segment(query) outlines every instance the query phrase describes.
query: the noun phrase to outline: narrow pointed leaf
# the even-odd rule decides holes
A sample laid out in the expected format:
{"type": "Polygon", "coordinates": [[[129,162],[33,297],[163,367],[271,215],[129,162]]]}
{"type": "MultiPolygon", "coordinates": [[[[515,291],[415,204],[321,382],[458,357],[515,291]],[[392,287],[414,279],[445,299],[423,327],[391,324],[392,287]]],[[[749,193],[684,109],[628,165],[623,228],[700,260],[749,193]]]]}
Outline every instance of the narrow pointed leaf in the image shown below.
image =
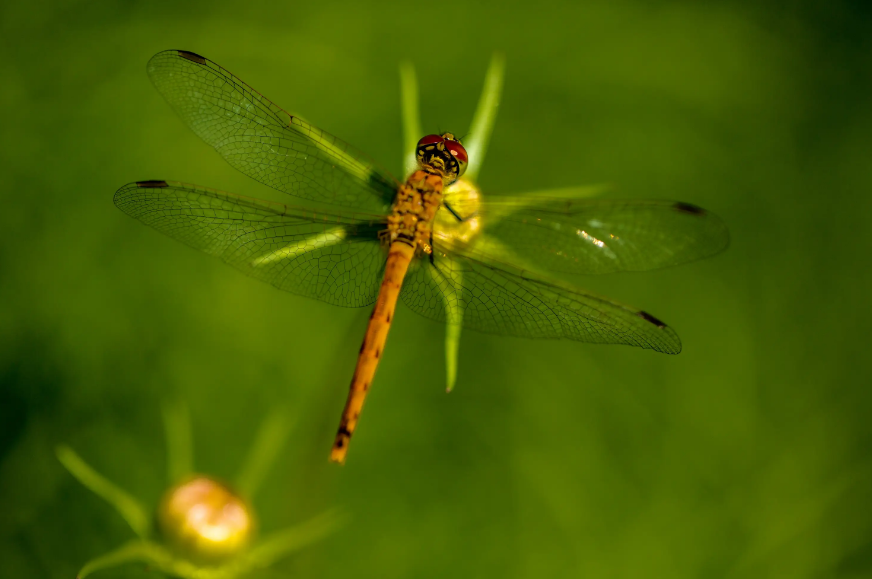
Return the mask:
{"type": "Polygon", "coordinates": [[[144,539],[150,532],[150,520],[144,507],[133,497],[98,473],[80,458],[78,454],[66,445],[59,445],[56,450],[57,457],[70,473],[75,477],[87,488],[108,502],[125,520],[137,536],[144,539]]]}
{"type": "Polygon", "coordinates": [[[505,66],[505,60],[502,53],[496,52],[492,57],[486,76],[485,83],[473,120],[470,131],[470,136],[465,142],[465,147],[469,156],[469,162],[465,175],[468,179],[475,181],[481,168],[487,149],[498,110],[503,85],[505,66]]]}

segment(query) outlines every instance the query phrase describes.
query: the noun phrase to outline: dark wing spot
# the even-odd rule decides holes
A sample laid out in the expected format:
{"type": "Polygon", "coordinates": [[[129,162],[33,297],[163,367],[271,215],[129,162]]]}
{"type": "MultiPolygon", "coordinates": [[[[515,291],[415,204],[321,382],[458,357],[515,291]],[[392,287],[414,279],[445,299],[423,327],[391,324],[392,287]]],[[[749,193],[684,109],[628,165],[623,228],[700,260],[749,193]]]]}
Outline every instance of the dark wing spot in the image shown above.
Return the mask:
{"type": "Polygon", "coordinates": [[[390,311],[386,313],[386,323],[390,324],[391,322],[392,316],[390,311]]]}
{"type": "Polygon", "coordinates": [[[379,359],[381,355],[381,349],[379,349],[377,348],[374,353],[374,355],[375,359],[379,359]]]}
{"type": "Polygon", "coordinates": [[[192,52],[179,50],[177,54],[181,57],[201,65],[206,64],[206,59],[198,54],[192,52]]]}
{"type": "Polygon", "coordinates": [[[659,328],[665,328],[667,325],[655,317],[648,313],[643,311],[640,311],[636,314],[643,319],[655,325],[659,328]]]}
{"type": "Polygon", "coordinates": [[[161,188],[168,187],[167,181],[155,180],[148,180],[146,181],[141,181],[136,183],[137,187],[146,188],[161,188]]]}
{"type": "Polygon", "coordinates": [[[697,206],[691,204],[680,202],[676,202],[673,206],[676,210],[690,214],[695,215],[703,215],[707,212],[705,210],[697,206]]]}
{"type": "Polygon", "coordinates": [[[347,428],[345,424],[344,424],[339,427],[337,434],[337,437],[343,436],[349,439],[352,433],[347,428]]]}
{"type": "Polygon", "coordinates": [[[334,447],[342,449],[345,445],[345,439],[342,437],[337,437],[336,442],[335,440],[334,447]]]}

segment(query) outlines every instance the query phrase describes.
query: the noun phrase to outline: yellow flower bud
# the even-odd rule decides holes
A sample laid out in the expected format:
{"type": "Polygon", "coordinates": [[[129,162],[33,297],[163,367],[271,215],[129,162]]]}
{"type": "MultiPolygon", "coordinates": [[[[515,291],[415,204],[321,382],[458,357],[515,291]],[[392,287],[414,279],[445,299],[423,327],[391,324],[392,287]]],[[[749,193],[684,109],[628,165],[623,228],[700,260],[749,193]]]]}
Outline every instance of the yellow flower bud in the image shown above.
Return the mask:
{"type": "Polygon", "coordinates": [[[478,214],[481,203],[481,194],[477,186],[472,182],[462,178],[446,189],[444,199],[450,208],[444,207],[437,212],[433,226],[433,237],[437,239],[450,247],[463,246],[472,242],[480,232],[481,226],[481,218],[478,214]]]}
{"type": "Polygon", "coordinates": [[[195,475],[168,490],[161,500],[157,513],[158,527],[169,545],[193,559],[204,561],[216,561],[238,554],[250,541],[254,528],[254,518],[250,505],[226,485],[212,478],[202,475],[195,475]]]}

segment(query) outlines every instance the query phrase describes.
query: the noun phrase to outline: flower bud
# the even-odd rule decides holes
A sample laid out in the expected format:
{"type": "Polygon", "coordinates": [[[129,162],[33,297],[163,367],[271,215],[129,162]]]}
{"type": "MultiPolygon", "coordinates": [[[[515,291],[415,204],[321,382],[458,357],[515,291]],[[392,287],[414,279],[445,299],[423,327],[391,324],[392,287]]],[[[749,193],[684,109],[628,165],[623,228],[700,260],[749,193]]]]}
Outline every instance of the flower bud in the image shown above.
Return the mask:
{"type": "Polygon", "coordinates": [[[254,529],[254,518],[250,506],[238,495],[226,485],[212,478],[202,475],[195,475],[170,488],[162,498],[157,511],[158,527],[169,545],[190,558],[203,561],[215,561],[235,555],[245,548],[250,540],[254,529]]]}

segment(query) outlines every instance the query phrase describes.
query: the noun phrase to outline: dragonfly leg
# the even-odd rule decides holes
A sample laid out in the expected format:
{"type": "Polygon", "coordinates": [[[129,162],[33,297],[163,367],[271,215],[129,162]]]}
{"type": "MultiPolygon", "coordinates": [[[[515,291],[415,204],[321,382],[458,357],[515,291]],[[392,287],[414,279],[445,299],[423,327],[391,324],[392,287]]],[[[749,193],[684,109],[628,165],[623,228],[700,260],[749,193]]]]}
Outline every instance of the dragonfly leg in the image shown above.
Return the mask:
{"type": "Polygon", "coordinates": [[[465,217],[461,217],[447,202],[443,201],[444,206],[459,223],[463,223],[471,219],[476,217],[478,215],[477,211],[465,217]]]}

